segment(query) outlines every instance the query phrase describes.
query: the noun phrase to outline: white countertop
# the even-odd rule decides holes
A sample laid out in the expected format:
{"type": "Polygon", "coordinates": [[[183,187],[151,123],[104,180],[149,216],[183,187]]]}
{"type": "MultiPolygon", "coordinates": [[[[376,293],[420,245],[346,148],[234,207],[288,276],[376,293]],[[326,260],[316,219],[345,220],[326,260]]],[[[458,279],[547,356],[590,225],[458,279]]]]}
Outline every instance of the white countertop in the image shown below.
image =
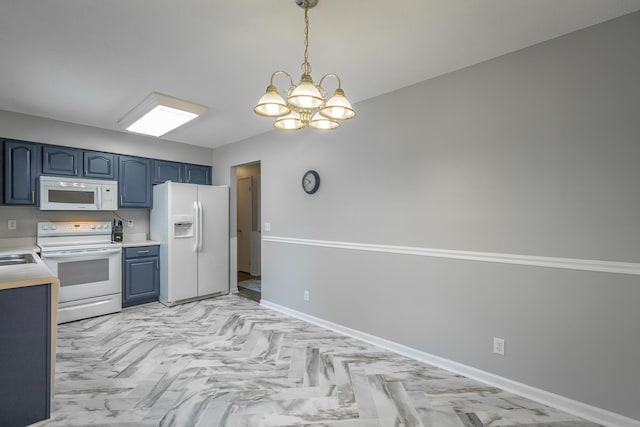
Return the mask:
{"type": "Polygon", "coordinates": [[[6,251],[25,250],[35,250],[39,252],[39,248],[36,244],[36,237],[27,237],[25,238],[4,238],[0,239],[0,252],[6,251]]]}
{"type": "Polygon", "coordinates": [[[145,240],[143,241],[125,241],[122,243],[122,247],[125,248],[132,247],[145,246],[149,246],[160,245],[160,242],[149,240],[145,240]]]}
{"type": "Polygon", "coordinates": [[[0,251],[0,255],[27,254],[31,254],[36,262],[35,263],[14,265],[0,266],[0,289],[8,289],[23,286],[59,282],[53,274],[40,258],[34,249],[23,249],[25,250],[14,249],[10,250],[4,250],[0,251]]]}
{"type": "Polygon", "coordinates": [[[147,239],[146,233],[134,233],[130,234],[124,234],[124,238],[122,243],[122,247],[125,248],[129,247],[146,246],[160,245],[160,242],[147,239]]]}

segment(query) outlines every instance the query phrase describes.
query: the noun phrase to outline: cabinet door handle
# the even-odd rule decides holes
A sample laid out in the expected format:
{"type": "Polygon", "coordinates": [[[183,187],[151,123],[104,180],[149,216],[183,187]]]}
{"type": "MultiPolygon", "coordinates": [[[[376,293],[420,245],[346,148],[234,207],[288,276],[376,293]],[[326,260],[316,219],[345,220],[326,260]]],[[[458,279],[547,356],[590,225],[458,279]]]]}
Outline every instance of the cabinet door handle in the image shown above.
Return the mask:
{"type": "Polygon", "coordinates": [[[32,203],[35,203],[35,191],[32,191],[31,194],[31,199],[32,203]]]}
{"type": "Polygon", "coordinates": [[[160,260],[156,259],[156,269],[159,270],[159,261],[160,260]]]}
{"type": "Polygon", "coordinates": [[[120,205],[124,204],[123,203],[123,195],[120,195],[120,205]]]}
{"type": "Polygon", "coordinates": [[[74,169],[74,175],[75,175],[79,174],[77,173],[77,169],[74,169]]]}
{"type": "Polygon", "coordinates": [[[137,252],[138,254],[142,254],[149,253],[149,250],[138,250],[137,252]]]}

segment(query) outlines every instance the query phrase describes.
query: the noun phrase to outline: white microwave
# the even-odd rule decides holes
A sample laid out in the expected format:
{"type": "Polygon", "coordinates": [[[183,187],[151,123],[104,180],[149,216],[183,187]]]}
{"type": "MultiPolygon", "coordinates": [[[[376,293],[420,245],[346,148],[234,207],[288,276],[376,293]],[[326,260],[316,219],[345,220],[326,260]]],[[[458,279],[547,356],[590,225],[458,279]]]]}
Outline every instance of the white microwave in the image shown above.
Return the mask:
{"type": "Polygon", "coordinates": [[[117,210],[117,181],[82,179],[67,177],[40,176],[39,180],[40,210],[62,210],[73,211],[78,210],[109,211],[113,211],[117,210]]]}

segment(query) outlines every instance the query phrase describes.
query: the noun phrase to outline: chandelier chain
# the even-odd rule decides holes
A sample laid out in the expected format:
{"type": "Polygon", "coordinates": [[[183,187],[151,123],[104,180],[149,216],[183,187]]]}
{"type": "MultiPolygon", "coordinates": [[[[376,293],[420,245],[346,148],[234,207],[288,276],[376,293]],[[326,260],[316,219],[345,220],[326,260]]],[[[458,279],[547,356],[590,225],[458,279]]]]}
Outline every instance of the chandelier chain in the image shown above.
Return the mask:
{"type": "Polygon", "coordinates": [[[301,67],[302,73],[299,84],[295,86],[291,76],[287,72],[280,70],[274,72],[271,77],[270,83],[265,93],[254,108],[255,113],[262,116],[275,118],[274,128],[281,130],[297,130],[308,126],[315,129],[324,130],[329,130],[337,128],[340,121],[353,118],[355,113],[342,88],[340,79],[336,73],[328,73],[321,77],[319,84],[315,85],[311,76],[311,67],[309,63],[309,9],[317,6],[318,0],[294,0],[297,5],[304,8],[304,55],[301,67]],[[274,78],[281,73],[289,77],[290,87],[285,92],[285,98],[282,97],[274,83],[274,78]],[[328,77],[336,78],[338,86],[332,96],[328,98],[328,92],[321,86],[328,77]]]}
{"type": "Polygon", "coordinates": [[[310,65],[308,61],[309,31],[308,3],[308,0],[305,0],[304,7],[305,34],[305,38],[304,47],[305,45],[304,54],[304,61],[302,67],[303,74],[311,74],[311,69],[310,65]]]}

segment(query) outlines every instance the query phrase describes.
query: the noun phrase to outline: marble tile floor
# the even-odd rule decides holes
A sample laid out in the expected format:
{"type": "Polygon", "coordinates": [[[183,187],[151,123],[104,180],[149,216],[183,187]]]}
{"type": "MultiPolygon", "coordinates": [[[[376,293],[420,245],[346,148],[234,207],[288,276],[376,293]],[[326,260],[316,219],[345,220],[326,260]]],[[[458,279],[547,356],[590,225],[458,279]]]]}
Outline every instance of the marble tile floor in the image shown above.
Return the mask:
{"type": "Polygon", "coordinates": [[[248,299],[231,295],[168,308],[156,303],[133,307],[116,314],[59,325],[56,374],[56,393],[52,403],[53,426],[287,426],[384,427],[389,426],[478,427],[510,426],[531,427],[593,427],[597,426],[560,411],[432,366],[424,364],[264,308],[248,299]]]}

